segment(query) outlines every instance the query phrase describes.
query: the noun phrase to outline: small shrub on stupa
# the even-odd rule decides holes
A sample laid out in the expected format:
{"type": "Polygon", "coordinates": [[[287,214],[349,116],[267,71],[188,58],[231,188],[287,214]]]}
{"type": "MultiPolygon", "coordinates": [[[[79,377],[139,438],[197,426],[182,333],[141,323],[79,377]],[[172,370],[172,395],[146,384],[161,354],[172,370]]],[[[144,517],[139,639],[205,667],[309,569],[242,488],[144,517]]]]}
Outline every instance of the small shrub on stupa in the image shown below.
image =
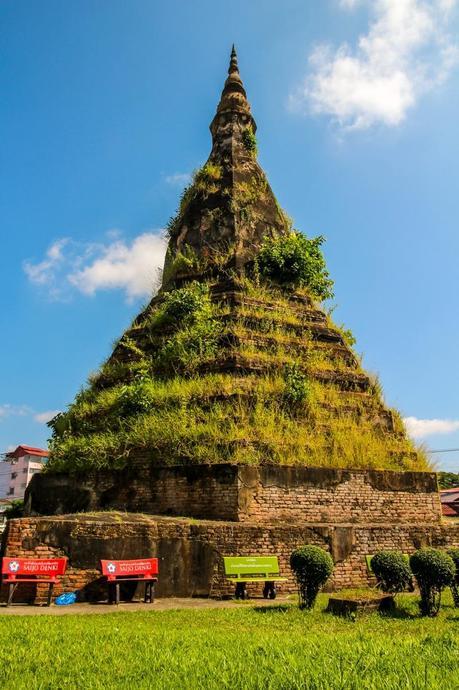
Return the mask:
{"type": "Polygon", "coordinates": [[[371,560],[371,567],[377,580],[378,586],[384,593],[396,594],[412,588],[412,573],[409,564],[408,558],[400,552],[390,551],[380,551],[373,556],[371,560]]]}
{"type": "Polygon", "coordinates": [[[295,231],[285,236],[265,240],[257,258],[258,270],[260,275],[273,281],[283,286],[298,287],[306,287],[315,298],[322,300],[333,297],[333,282],[329,275],[321,248],[324,241],[322,236],[311,239],[299,232],[295,231]]]}
{"type": "Polygon", "coordinates": [[[290,565],[295,577],[298,588],[300,607],[302,609],[310,609],[313,607],[320,589],[323,587],[331,575],[334,567],[333,561],[329,553],[317,546],[308,545],[299,548],[292,552],[290,559],[290,565]]]}
{"type": "Polygon", "coordinates": [[[191,285],[166,294],[160,313],[167,321],[178,324],[183,320],[193,320],[197,315],[209,310],[210,303],[208,290],[207,286],[197,283],[192,283],[191,285]]]}
{"type": "Polygon", "coordinates": [[[244,146],[251,154],[256,155],[258,147],[257,140],[252,128],[245,128],[242,133],[242,141],[244,146]]]}
{"type": "Polygon", "coordinates": [[[122,386],[118,400],[117,413],[122,417],[147,413],[154,405],[154,397],[147,383],[143,380],[139,380],[128,386],[122,386]]]}
{"type": "Polygon", "coordinates": [[[176,290],[166,295],[161,308],[151,321],[149,326],[152,333],[159,332],[160,336],[165,325],[170,327],[171,332],[159,345],[154,361],[157,368],[160,373],[169,375],[181,372],[191,373],[199,363],[214,354],[216,350],[218,333],[217,324],[213,317],[213,312],[207,285],[192,283],[191,285],[176,290]]]}
{"type": "Polygon", "coordinates": [[[284,370],[285,388],[284,398],[286,403],[290,405],[297,406],[307,401],[311,395],[311,389],[309,385],[307,377],[301,370],[298,365],[298,364],[287,364],[284,370]]]}
{"type": "Polygon", "coordinates": [[[421,615],[425,616],[434,617],[438,614],[441,604],[441,595],[444,589],[452,584],[455,578],[456,570],[453,559],[446,553],[437,549],[431,548],[422,548],[415,552],[410,558],[410,565],[417,582],[420,591],[421,599],[419,604],[421,615]]]}

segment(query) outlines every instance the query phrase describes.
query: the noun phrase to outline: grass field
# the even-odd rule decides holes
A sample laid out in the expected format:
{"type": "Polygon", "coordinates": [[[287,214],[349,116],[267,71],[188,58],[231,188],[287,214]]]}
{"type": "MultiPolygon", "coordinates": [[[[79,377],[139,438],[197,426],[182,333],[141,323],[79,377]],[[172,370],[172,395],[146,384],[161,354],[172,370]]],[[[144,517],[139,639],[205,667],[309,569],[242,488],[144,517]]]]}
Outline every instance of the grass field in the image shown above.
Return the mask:
{"type": "Polygon", "coordinates": [[[438,619],[420,619],[417,613],[416,601],[408,596],[401,599],[400,611],[390,617],[368,614],[353,621],[334,617],[323,612],[327,597],[322,594],[314,613],[301,612],[293,605],[265,609],[256,607],[256,603],[236,603],[229,609],[122,612],[104,615],[0,617],[0,687],[15,690],[78,688],[89,690],[112,688],[192,689],[205,688],[308,690],[363,689],[385,690],[436,689],[449,690],[459,688],[459,609],[454,609],[448,595],[438,619]]]}

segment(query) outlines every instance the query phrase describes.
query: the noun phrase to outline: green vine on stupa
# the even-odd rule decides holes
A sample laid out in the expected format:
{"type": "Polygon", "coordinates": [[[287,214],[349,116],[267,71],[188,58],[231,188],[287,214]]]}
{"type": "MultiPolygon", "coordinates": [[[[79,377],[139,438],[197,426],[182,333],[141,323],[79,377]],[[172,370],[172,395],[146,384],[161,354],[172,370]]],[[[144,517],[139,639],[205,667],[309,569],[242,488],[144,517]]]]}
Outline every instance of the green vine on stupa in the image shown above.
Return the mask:
{"type": "Polygon", "coordinates": [[[319,304],[333,295],[333,286],[322,252],[323,237],[309,238],[293,229],[291,221],[281,209],[257,160],[256,127],[239,73],[236,54],[233,47],[227,78],[212,126],[212,152],[182,195],[177,215],[168,222],[168,245],[161,289],[118,341],[110,357],[68,408],[49,423],[53,431],[48,470],[85,471],[106,467],[125,467],[140,457],[156,465],[213,463],[276,464],[404,470],[429,469],[425,455],[408,438],[398,412],[385,407],[378,381],[366,374],[352,348],[352,333],[334,325],[319,304]]]}

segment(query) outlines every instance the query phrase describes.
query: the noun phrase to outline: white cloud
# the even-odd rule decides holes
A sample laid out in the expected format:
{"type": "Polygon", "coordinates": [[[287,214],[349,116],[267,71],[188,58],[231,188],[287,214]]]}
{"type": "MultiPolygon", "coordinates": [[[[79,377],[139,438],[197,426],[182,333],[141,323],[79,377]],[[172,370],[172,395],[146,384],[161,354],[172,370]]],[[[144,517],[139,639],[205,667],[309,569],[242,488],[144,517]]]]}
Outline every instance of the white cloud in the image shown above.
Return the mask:
{"type": "MultiPolygon", "coordinates": [[[[448,22],[459,0],[363,0],[369,5],[372,16],[367,33],[360,36],[354,48],[345,42],[337,50],[326,44],[318,46],[309,56],[310,70],[302,86],[290,99],[292,107],[327,115],[345,129],[364,129],[377,124],[395,126],[400,124],[422,95],[445,81],[458,61],[459,50],[448,31],[448,22]]],[[[350,10],[360,4],[359,0],[340,0],[340,7],[350,10]]]]}
{"type": "Polygon", "coordinates": [[[163,264],[166,247],[165,240],[160,232],[145,232],[129,242],[122,238],[119,230],[109,230],[105,243],[79,243],[66,238],[53,243],[47,251],[44,260],[34,263],[29,260],[24,262],[23,268],[30,281],[45,288],[51,299],[68,299],[74,289],[85,295],[93,295],[100,290],[112,290],[116,289],[124,291],[128,300],[151,296],[154,290],[159,270],[163,264]]]}
{"type": "Polygon", "coordinates": [[[163,262],[165,251],[165,241],[159,234],[145,233],[135,238],[130,247],[124,241],[119,240],[102,248],[100,256],[82,269],[68,275],[69,282],[84,294],[92,295],[99,290],[121,289],[125,291],[129,300],[140,297],[147,296],[152,294],[157,273],[163,262]]]}
{"type": "Polygon", "coordinates": [[[406,417],[404,420],[405,425],[409,434],[415,438],[424,438],[428,436],[440,434],[449,434],[459,430],[459,420],[435,419],[419,419],[415,417],[406,417]]]}
{"type": "Polygon", "coordinates": [[[63,249],[68,242],[68,238],[62,238],[51,244],[46,253],[45,259],[38,263],[34,264],[29,261],[25,261],[23,265],[24,270],[31,282],[41,285],[49,283],[53,274],[63,259],[63,249]]]}
{"type": "Polygon", "coordinates": [[[58,410],[54,410],[50,411],[46,411],[39,413],[34,414],[34,420],[40,423],[45,424],[56,416],[60,411],[58,410]]]}
{"type": "Polygon", "coordinates": [[[186,185],[190,183],[191,179],[191,173],[175,173],[164,177],[167,184],[169,184],[173,186],[177,186],[181,187],[186,185]]]}
{"type": "Polygon", "coordinates": [[[344,9],[354,9],[363,0],[339,0],[339,2],[340,6],[344,9]]]}
{"type": "Polygon", "coordinates": [[[0,404],[0,420],[13,416],[24,416],[30,414],[31,411],[29,407],[25,405],[0,404]]]}
{"type": "Polygon", "coordinates": [[[8,418],[13,417],[22,416],[33,417],[34,420],[40,423],[45,424],[51,419],[59,413],[59,410],[50,410],[42,412],[35,412],[32,408],[27,405],[0,404],[0,422],[8,418]]]}

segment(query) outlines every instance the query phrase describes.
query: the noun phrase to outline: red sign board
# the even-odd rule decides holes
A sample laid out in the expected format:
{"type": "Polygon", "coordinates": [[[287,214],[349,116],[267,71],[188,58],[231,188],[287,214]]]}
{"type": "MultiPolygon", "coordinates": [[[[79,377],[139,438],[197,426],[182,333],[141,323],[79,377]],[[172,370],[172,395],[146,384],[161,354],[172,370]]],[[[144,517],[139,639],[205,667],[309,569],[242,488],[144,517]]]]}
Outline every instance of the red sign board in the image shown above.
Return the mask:
{"type": "Polygon", "coordinates": [[[146,559],[124,560],[101,560],[101,564],[102,574],[106,576],[109,580],[113,580],[119,577],[128,577],[149,578],[158,575],[158,558],[148,558],[146,559]]]}
{"type": "Polygon", "coordinates": [[[20,579],[26,577],[46,577],[52,579],[65,573],[67,564],[67,558],[45,559],[38,559],[16,558],[3,557],[2,562],[1,573],[4,579],[9,580],[20,579]]]}

